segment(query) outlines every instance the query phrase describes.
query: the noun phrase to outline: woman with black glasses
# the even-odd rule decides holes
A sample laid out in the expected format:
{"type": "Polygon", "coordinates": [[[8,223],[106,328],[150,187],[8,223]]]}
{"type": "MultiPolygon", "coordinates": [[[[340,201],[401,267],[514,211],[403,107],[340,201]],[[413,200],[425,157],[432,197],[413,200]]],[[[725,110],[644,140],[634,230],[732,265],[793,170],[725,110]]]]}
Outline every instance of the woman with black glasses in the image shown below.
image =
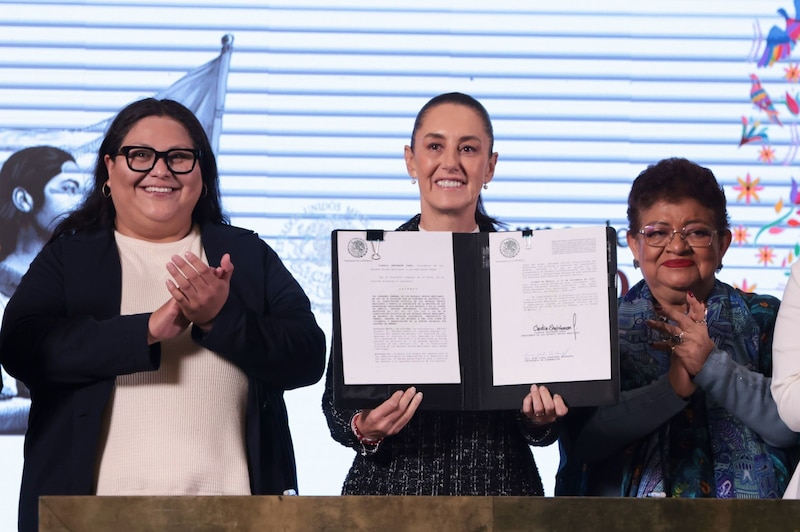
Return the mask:
{"type": "Polygon", "coordinates": [[[618,310],[622,397],[619,405],[582,410],[572,409],[562,433],[562,461],[555,494],[645,497],[728,498],[780,498],[784,492],[796,462],[798,437],[780,418],[770,391],[772,364],[772,337],[779,301],[773,297],[744,292],[715,278],[732,239],[724,193],[711,171],[683,158],[664,159],[646,169],[634,180],[628,201],[628,241],[636,267],[641,267],[643,279],[620,298],[618,310]]]}
{"type": "Polygon", "coordinates": [[[309,300],[273,250],[251,231],[230,226],[221,208],[215,158],[203,128],[191,111],[175,101],[147,99],[130,104],[115,117],[99,149],[93,183],[83,204],[60,223],[9,301],[0,335],[0,359],[6,369],[30,388],[32,399],[20,498],[19,529],[36,530],[39,495],[237,495],[297,493],[297,479],[283,391],[312,384],[321,378],[325,360],[325,339],[310,309],[309,300]]]}

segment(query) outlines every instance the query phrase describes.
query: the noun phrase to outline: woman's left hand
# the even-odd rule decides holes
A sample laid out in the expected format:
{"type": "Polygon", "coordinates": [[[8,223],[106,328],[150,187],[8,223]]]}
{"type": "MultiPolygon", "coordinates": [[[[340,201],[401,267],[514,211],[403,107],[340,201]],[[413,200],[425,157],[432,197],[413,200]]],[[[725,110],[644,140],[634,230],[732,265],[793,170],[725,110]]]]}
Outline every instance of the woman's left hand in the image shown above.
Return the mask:
{"type": "Polygon", "coordinates": [[[230,289],[230,279],[234,269],[228,253],[224,254],[219,267],[214,268],[205,264],[193,253],[187,252],[184,259],[174,254],[171,262],[165,266],[174,279],[167,281],[167,288],[187,319],[206,331],[210,330],[214,320],[227,300],[230,289]]]}
{"type": "Polygon", "coordinates": [[[673,310],[663,309],[667,316],[675,325],[659,322],[649,322],[648,324],[671,336],[671,353],[685,368],[688,373],[693,376],[700,372],[708,357],[715,346],[709,335],[707,323],[705,317],[705,307],[691,292],[687,294],[688,313],[683,313],[673,310]]]}
{"type": "Polygon", "coordinates": [[[538,425],[542,425],[552,423],[567,414],[568,408],[560,395],[558,394],[551,395],[548,389],[543,386],[538,386],[534,384],[530,389],[530,393],[523,398],[522,411],[531,422],[538,425]]]}

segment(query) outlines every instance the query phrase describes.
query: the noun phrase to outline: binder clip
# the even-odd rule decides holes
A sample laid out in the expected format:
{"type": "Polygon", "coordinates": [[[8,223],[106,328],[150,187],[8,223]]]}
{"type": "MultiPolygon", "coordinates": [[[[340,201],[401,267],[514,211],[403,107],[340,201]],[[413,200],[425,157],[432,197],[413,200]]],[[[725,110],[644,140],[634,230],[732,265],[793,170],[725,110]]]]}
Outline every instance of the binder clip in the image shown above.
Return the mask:
{"type": "Polygon", "coordinates": [[[366,230],[366,238],[370,243],[373,252],[371,256],[372,260],[378,260],[381,258],[379,252],[380,247],[380,243],[384,240],[384,230],[366,230]]]}
{"type": "Polygon", "coordinates": [[[524,229],[526,230],[522,230],[522,235],[523,239],[525,242],[525,248],[529,250],[532,248],[532,242],[533,230],[531,229],[524,229]]]}

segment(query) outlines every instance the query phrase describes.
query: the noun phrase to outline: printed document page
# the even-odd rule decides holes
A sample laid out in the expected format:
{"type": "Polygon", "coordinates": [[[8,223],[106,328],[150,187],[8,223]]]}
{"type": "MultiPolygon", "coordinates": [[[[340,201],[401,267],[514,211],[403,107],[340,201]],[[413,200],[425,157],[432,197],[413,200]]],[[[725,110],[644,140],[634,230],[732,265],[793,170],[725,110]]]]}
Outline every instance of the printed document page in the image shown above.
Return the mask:
{"type": "Polygon", "coordinates": [[[523,232],[500,232],[490,234],[490,262],[493,380],[495,386],[537,383],[606,380],[611,379],[611,358],[606,237],[605,226],[533,231],[531,236],[523,236],[523,232]]]}
{"type": "Polygon", "coordinates": [[[454,275],[452,232],[384,232],[384,240],[366,240],[366,232],[337,231],[340,314],[344,383],[348,385],[365,384],[443,384],[460,383],[454,275]]]}

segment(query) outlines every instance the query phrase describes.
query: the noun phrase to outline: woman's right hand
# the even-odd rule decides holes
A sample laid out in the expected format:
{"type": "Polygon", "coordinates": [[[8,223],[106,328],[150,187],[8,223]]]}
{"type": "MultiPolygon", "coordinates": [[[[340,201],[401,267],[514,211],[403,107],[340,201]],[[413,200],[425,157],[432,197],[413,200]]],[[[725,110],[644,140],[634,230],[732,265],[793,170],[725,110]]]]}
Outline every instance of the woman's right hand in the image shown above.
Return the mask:
{"type": "Polygon", "coordinates": [[[148,323],[148,345],[178,336],[182,332],[190,325],[190,321],[186,318],[177,302],[171,298],[150,315],[148,323]]]}
{"type": "Polygon", "coordinates": [[[411,387],[404,391],[399,390],[375,409],[369,410],[362,410],[359,415],[355,417],[354,422],[357,428],[366,438],[377,441],[396,434],[411,420],[423,398],[422,392],[417,392],[416,387],[411,387]]]}

